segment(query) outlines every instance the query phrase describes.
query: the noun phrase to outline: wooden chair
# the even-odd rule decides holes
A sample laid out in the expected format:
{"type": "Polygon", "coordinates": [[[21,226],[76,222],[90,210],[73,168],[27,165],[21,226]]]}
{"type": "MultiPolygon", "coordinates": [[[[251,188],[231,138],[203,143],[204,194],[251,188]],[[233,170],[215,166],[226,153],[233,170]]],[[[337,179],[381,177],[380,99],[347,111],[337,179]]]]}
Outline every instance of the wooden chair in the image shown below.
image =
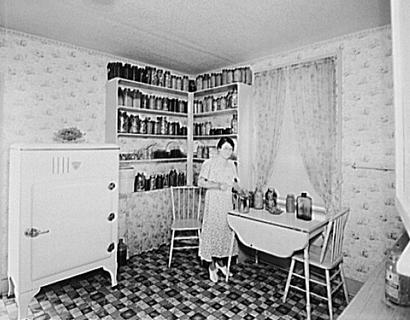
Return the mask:
{"type": "Polygon", "coordinates": [[[178,250],[199,249],[199,238],[202,225],[202,219],[204,196],[205,190],[194,186],[184,186],[180,187],[171,187],[172,210],[173,218],[171,226],[171,242],[170,247],[168,267],[171,266],[173,251],[178,250]]]}
{"type": "MultiPolygon", "coordinates": [[[[340,287],[343,287],[346,302],[349,303],[349,298],[342,267],[343,261],[343,251],[342,251],[344,231],[349,213],[348,208],[330,219],[324,233],[323,245],[319,246],[311,243],[309,250],[309,265],[316,267],[319,271],[320,270],[325,272],[315,276],[315,278],[310,277],[310,282],[325,287],[327,294],[324,296],[314,292],[307,292],[318,298],[328,301],[329,314],[330,320],[333,320],[332,294],[337,291],[340,287]],[[339,280],[335,279],[339,275],[339,280]],[[324,274],[325,279],[322,278],[324,274]]],[[[304,264],[304,254],[299,252],[292,256],[291,264],[286,284],[283,300],[285,302],[290,287],[306,293],[305,286],[302,288],[295,285],[291,284],[292,277],[294,276],[305,280],[305,271],[296,272],[295,269],[296,262],[300,262],[304,264]]],[[[306,316],[310,319],[310,315],[306,316]]]]}

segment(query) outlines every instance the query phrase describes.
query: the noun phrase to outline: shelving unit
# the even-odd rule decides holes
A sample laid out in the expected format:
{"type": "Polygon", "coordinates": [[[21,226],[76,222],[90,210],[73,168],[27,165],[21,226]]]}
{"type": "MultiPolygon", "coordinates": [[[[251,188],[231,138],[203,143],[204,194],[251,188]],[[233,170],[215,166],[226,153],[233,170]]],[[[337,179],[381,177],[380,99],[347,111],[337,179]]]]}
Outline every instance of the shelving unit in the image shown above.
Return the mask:
{"type": "MultiPolygon", "coordinates": [[[[183,135],[179,134],[154,134],[153,131],[144,132],[149,129],[147,125],[144,131],[141,128],[142,122],[150,118],[155,122],[155,126],[161,125],[158,117],[166,118],[167,122],[179,122],[178,127],[182,126],[188,129],[189,125],[189,121],[188,106],[189,96],[188,92],[148,84],[120,78],[113,78],[107,82],[106,89],[106,142],[120,145],[120,153],[132,153],[150,148],[154,144],[155,148],[165,150],[171,141],[174,141],[178,148],[186,154],[188,151],[188,134],[183,135]],[[176,102],[175,106],[177,110],[181,110],[181,112],[155,109],[150,104],[149,108],[142,108],[142,97],[155,97],[155,99],[164,99],[176,102]],[[139,125],[135,127],[119,127],[121,123],[119,117],[125,113],[128,119],[134,117],[138,118],[139,125]],[[125,95],[125,90],[134,94],[139,94],[138,103],[131,106],[129,102],[131,98],[125,95]],[[184,108],[180,108],[178,104],[182,101],[184,108]]],[[[121,169],[125,166],[134,168],[136,172],[144,172],[149,175],[152,174],[165,174],[174,169],[180,172],[185,172],[187,181],[190,184],[192,180],[190,172],[193,172],[187,156],[183,158],[170,158],[123,160],[120,161],[121,169]]],[[[169,131],[168,125],[166,133],[169,131]]]]}
{"type": "MultiPolygon", "coordinates": [[[[242,186],[246,188],[252,187],[250,182],[251,168],[250,140],[251,134],[252,113],[250,108],[251,86],[241,83],[232,83],[230,84],[204,90],[198,91],[193,94],[194,100],[203,99],[210,96],[217,98],[226,95],[231,91],[235,90],[237,95],[235,107],[225,109],[194,113],[193,116],[193,122],[199,122],[210,121],[213,127],[220,127],[225,128],[230,126],[230,121],[234,114],[237,115],[237,122],[238,124],[237,133],[216,135],[201,135],[193,136],[193,140],[197,142],[201,142],[206,146],[216,147],[217,140],[224,137],[228,137],[235,141],[235,152],[239,161],[235,161],[238,165],[238,170],[242,186]],[[246,121],[241,121],[241,119],[246,119],[246,121]]],[[[196,173],[200,170],[200,167],[204,159],[199,156],[193,159],[196,173]]]]}
{"type": "Polygon", "coordinates": [[[235,150],[241,183],[245,187],[250,187],[251,156],[249,152],[250,146],[252,115],[250,108],[251,87],[243,83],[234,83],[191,93],[124,79],[115,78],[107,81],[106,112],[106,142],[120,145],[120,153],[133,151],[144,148],[149,143],[157,145],[164,144],[174,141],[183,149],[186,158],[158,159],[122,160],[120,164],[132,166],[137,170],[141,166],[167,166],[171,169],[185,164],[187,181],[188,186],[194,183],[194,174],[199,172],[202,162],[206,160],[200,156],[194,158],[194,146],[200,144],[206,147],[216,147],[217,140],[227,136],[235,141],[235,150]],[[187,135],[151,134],[123,132],[118,127],[118,112],[123,112],[134,115],[166,117],[187,127],[187,135]],[[118,88],[125,89],[138,90],[146,95],[153,95],[157,97],[167,97],[187,101],[187,113],[164,110],[142,108],[120,105],[118,95],[118,88]],[[217,99],[228,97],[231,92],[236,92],[235,103],[220,110],[213,105],[211,110],[194,113],[194,100],[217,99]],[[237,133],[210,135],[194,135],[194,123],[211,123],[213,128],[231,129],[231,121],[235,114],[237,118],[237,133]]]}

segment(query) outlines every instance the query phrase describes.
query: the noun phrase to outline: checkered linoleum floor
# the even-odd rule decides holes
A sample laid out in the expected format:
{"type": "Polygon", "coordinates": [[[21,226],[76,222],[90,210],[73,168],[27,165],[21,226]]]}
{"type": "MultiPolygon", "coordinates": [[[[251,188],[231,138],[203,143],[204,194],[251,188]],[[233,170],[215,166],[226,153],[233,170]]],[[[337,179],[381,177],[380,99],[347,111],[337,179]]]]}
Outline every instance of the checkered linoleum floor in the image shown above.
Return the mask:
{"type": "MultiPolygon", "coordinates": [[[[44,287],[31,302],[29,308],[29,319],[43,320],[50,319],[163,319],[216,319],[306,319],[304,293],[291,290],[285,304],[281,301],[286,280],[287,272],[281,269],[264,264],[255,264],[251,261],[232,266],[231,270],[234,275],[228,283],[220,280],[216,285],[209,280],[207,268],[202,265],[194,252],[175,252],[172,268],[167,269],[168,247],[164,246],[157,250],[132,257],[126,266],[120,268],[118,276],[118,286],[111,288],[108,273],[98,270],[44,287]]],[[[0,301],[0,320],[17,319],[15,299],[4,297],[0,301]]],[[[327,304],[312,297],[312,320],[328,319],[327,304]]],[[[341,313],[346,304],[340,291],[335,297],[333,310],[335,318],[341,313]]]]}

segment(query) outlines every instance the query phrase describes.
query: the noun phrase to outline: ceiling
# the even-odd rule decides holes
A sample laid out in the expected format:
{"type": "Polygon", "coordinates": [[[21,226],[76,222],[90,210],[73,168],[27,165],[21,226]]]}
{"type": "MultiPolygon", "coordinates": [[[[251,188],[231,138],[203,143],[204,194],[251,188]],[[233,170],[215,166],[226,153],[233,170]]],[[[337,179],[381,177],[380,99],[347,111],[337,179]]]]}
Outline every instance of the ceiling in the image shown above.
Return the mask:
{"type": "Polygon", "coordinates": [[[192,75],[211,70],[255,59],[345,34],[379,26],[390,24],[390,0],[171,0],[0,0],[0,26],[108,53],[126,58],[160,66],[192,75]]]}

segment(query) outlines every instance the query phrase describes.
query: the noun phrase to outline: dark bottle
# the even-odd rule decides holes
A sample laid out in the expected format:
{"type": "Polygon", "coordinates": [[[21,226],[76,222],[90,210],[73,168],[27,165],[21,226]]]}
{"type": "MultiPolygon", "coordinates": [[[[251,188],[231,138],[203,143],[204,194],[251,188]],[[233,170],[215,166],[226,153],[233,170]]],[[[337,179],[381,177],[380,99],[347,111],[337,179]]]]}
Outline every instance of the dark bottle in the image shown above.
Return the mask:
{"type": "Polygon", "coordinates": [[[123,106],[124,104],[124,93],[125,89],[124,91],[120,86],[118,89],[118,105],[123,106]]]}
{"type": "Polygon", "coordinates": [[[307,195],[307,193],[303,192],[302,191],[301,195],[296,198],[296,214],[297,218],[308,221],[312,219],[312,198],[307,195]]]}
{"type": "Polygon", "coordinates": [[[178,181],[177,180],[177,173],[175,169],[174,169],[170,171],[169,178],[169,186],[177,186],[178,181]]]}
{"type": "Polygon", "coordinates": [[[135,177],[134,184],[134,192],[140,192],[145,190],[145,185],[146,185],[145,181],[145,177],[143,173],[139,173],[139,171],[135,177]]]}
{"type": "Polygon", "coordinates": [[[277,194],[274,188],[268,188],[267,192],[265,194],[265,209],[271,213],[275,212],[275,211],[277,204],[277,194]]]}
{"type": "Polygon", "coordinates": [[[126,265],[127,261],[127,245],[124,243],[122,238],[120,239],[119,240],[117,250],[117,262],[118,266],[122,266],[126,265]]]}

